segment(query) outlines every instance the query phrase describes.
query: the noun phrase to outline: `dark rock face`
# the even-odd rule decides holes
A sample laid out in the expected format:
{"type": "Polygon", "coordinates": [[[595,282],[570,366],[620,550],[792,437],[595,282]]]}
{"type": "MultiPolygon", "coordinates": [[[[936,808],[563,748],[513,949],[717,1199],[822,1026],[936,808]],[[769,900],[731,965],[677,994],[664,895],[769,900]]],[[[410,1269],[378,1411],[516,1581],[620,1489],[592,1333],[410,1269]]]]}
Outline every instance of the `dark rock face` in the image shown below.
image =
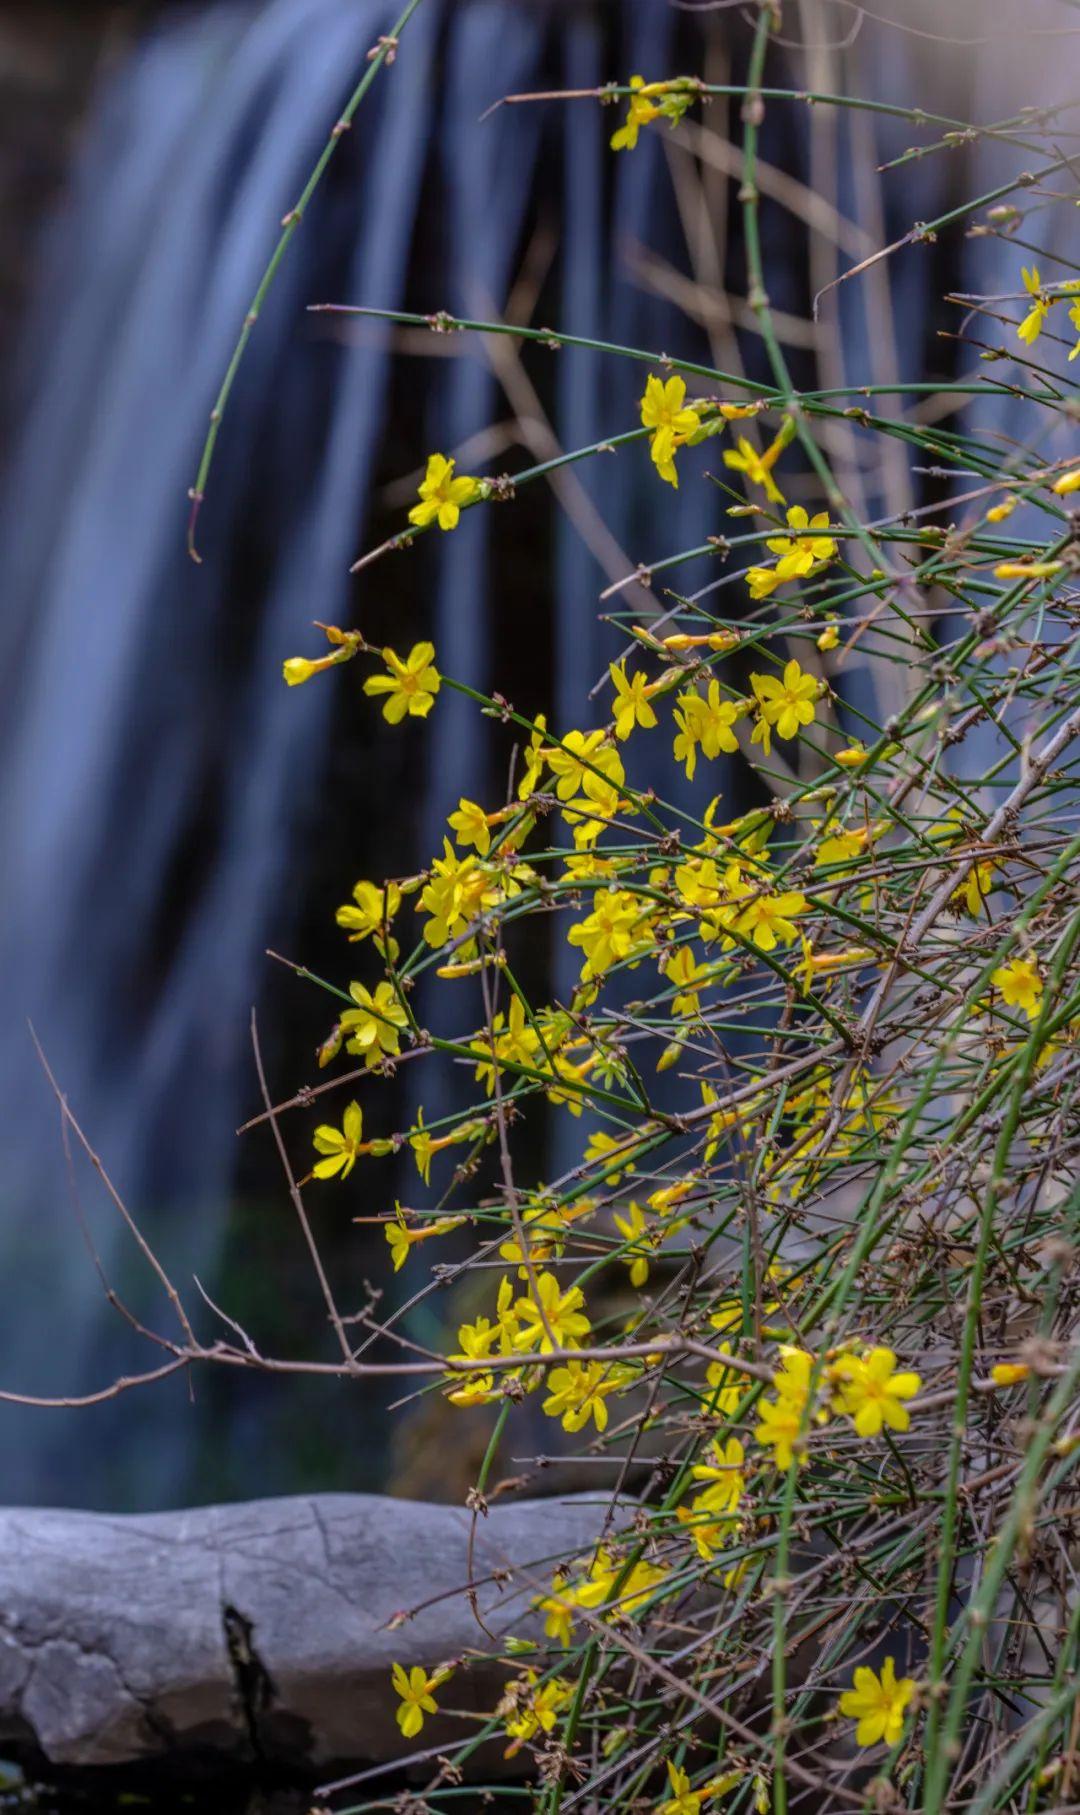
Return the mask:
{"type": "MultiPolygon", "coordinates": [[[[0,1510],[0,1744],[64,1769],[133,1766],[166,1759],[179,1770],[263,1764],[313,1771],[343,1762],[384,1762],[416,1749],[396,1728],[390,1672],[393,1661],[432,1667],[492,1642],[478,1625],[467,1599],[469,1513],[463,1509],[367,1496],[330,1495],[262,1501],[157,1515],[113,1516],[49,1510],[0,1510]],[[426,1609],[388,1631],[393,1616],[422,1603],[426,1609]]],[[[583,1497],[496,1505],[478,1524],[473,1564],[480,1616],[494,1636],[536,1634],[528,1602],[561,1556],[586,1550],[599,1534],[605,1501],[583,1497]]],[[[472,1661],[460,1665],[441,1698],[449,1709],[490,1711],[507,1676],[504,1668],[472,1661]]],[[[464,1731],[461,1722],[440,1718],[425,1723],[422,1745],[445,1746],[464,1731]]]]}

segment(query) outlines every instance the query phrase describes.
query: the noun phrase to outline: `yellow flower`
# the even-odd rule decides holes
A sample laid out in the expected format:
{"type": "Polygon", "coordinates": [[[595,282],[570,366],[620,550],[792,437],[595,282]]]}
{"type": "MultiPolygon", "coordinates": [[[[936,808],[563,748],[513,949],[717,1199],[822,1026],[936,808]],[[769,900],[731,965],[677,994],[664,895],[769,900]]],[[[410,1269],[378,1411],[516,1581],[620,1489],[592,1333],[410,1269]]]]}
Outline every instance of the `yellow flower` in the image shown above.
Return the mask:
{"type": "Polygon", "coordinates": [[[837,556],[838,546],[834,538],[824,533],[805,534],[799,532],[826,532],[829,527],[828,512],[822,512],[811,518],[802,506],[793,506],[786,511],[787,522],[793,534],[776,536],[767,540],[767,548],[780,556],[775,571],[780,582],[809,576],[830,563],[837,556]]]}
{"type": "Polygon", "coordinates": [[[397,913],[401,904],[401,892],[397,884],[391,882],[381,887],[366,881],[360,881],[354,886],[352,903],[347,903],[338,908],[335,915],[336,924],[347,931],[350,942],[359,942],[371,935],[381,935],[397,913]]]}
{"type": "Polygon", "coordinates": [[[666,1768],[672,1795],[657,1806],[656,1815],[699,1815],[704,1802],[725,1794],[737,1785],[740,1780],[740,1773],[729,1773],[720,1778],[711,1780],[697,1790],[691,1790],[688,1772],[667,1759],[666,1768]]]}
{"type": "Polygon", "coordinates": [[[624,661],[610,666],[609,670],[616,694],[613,709],[616,736],[621,742],[628,738],[636,725],[645,728],[654,728],[658,719],[648,697],[648,685],[645,675],[639,672],[627,678],[624,661]]]}
{"type": "Polygon", "coordinates": [[[481,857],[489,853],[491,845],[491,834],[487,816],[478,804],[463,797],[459,802],[459,809],[449,816],[448,824],[455,833],[459,845],[475,847],[481,857]]]}
{"type": "Polygon", "coordinates": [[[950,898],[954,902],[962,901],[972,918],[978,918],[994,888],[993,877],[995,866],[993,860],[986,859],[973,864],[964,881],[959,884],[950,898]]]}
{"type": "Polygon", "coordinates": [[[772,470],[780,454],[791,439],[794,428],[793,422],[789,428],[786,424],[765,451],[760,455],[746,436],[738,436],[735,450],[725,450],[723,456],[724,464],[731,470],[741,472],[750,484],[762,486],[770,502],[784,503],[784,499],[772,475],[772,470]]]}
{"type": "Polygon", "coordinates": [[[557,1573],[553,1578],[551,1591],[549,1595],[537,1599],[533,1604],[537,1612],[543,1614],[545,1636],[564,1646],[569,1646],[572,1634],[573,1600],[564,1598],[562,1592],[566,1587],[566,1578],[557,1573]]]}
{"type": "Polygon", "coordinates": [[[721,1513],[733,1513],[738,1507],[745,1489],[745,1477],[743,1473],[744,1451],[741,1442],[732,1436],[724,1446],[714,1445],[709,1453],[711,1460],[703,1464],[695,1464],[692,1469],[693,1479],[709,1483],[709,1510],[721,1513]]]}
{"type": "Polygon", "coordinates": [[[383,1056],[397,1056],[400,1051],[400,1032],[407,1024],[407,1015],[390,982],[382,981],[373,992],[357,982],[350,983],[349,992],[356,1006],[340,1016],[340,1029],[347,1034],[346,1049],[349,1053],[363,1057],[368,1068],[378,1065],[383,1056]]]}
{"type": "Polygon", "coordinates": [[[398,1203],[395,1207],[395,1218],[384,1225],[385,1237],[390,1247],[394,1272],[399,1271],[404,1264],[412,1246],[442,1235],[460,1226],[465,1219],[459,1215],[435,1219],[411,1228],[407,1226],[402,1208],[398,1203]]]}
{"type": "Polygon", "coordinates": [[[613,1365],[596,1360],[588,1363],[572,1361],[551,1371],[548,1382],[549,1397],[544,1400],[542,1408],[546,1415],[561,1418],[563,1427],[567,1432],[578,1433],[593,1417],[597,1431],[604,1431],[609,1420],[605,1398],[625,1384],[626,1373],[613,1365]]]}
{"type": "Polygon", "coordinates": [[[1021,273],[1024,288],[1033,300],[1031,308],[1017,328],[1018,337],[1026,345],[1031,346],[1039,336],[1050,306],[1050,299],[1043,294],[1040,284],[1040,275],[1037,265],[1030,268],[1023,267],[1021,273]]]}
{"type": "Polygon", "coordinates": [[[567,801],[591,781],[604,780],[616,789],[625,783],[625,771],[619,753],[608,743],[602,729],[586,733],[571,729],[560,745],[547,748],[546,755],[550,769],[557,778],[556,792],[560,800],[567,801]]]}
{"type": "Polygon", "coordinates": [[[920,1377],[916,1372],[897,1372],[895,1352],[883,1347],[876,1347],[865,1352],[861,1358],[853,1355],[842,1356],[828,1371],[838,1385],[836,1400],[838,1408],[853,1418],[857,1433],[864,1438],[879,1435],[884,1425],[902,1433],[910,1427],[910,1414],[902,1402],[915,1397],[922,1385],[920,1377]]]}
{"type": "MultiPolygon", "coordinates": [[[[587,1579],[574,1590],[576,1601],[588,1610],[604,1607],[615,1597],[615,1586],[624,1573],[625,1566],[601,1546],[590,1564],[587,1579]]],[[[653,1591],[665,1578],[667,1571],[640,1558],[633,1566],[623,1582],[611,1611],[617,1615],[631,1615],[640,1609],[650,1597],[653,1591]]]]}
{"type": "Polygon", "coordinates": [[[635,75],[630,78],[631,95],[628,100],[628,112],[624,123],[610,137],[610,148],[616,151],[635,148],[641,126],[649,123],[660,115],[660,108],[651,101],[646,93],[639,92],[645,89],[644,77],[635,75]]]}
{"type": "Polygon", "coordinates": [[[505,1731],[513,1743],[505,1749],[504,1757],[512,1757],[540,1732],[550,1733],[557,1723],[559,1713],[574,1693],[571,1685],[558,1677],[541,1684],[536,1671],[528,1670],[524,1684],[512,1683],[498,1711],[505,1715],[505,1731]],[[523,1700],[523,1689],[528,1698],[523,1700]]]}
{"type": "Polygon", "coordinates": [[[525,1350],[537,1347],[541,1353],[552,1353],[554,1348],[572,1348],[580,1346],[590,1333],[590,1322],[584,1311],[584,1295],[576,1285],[563,1291],[556,1276],[548,1271],[539,1275],[536,1287],[538,1298],[524,1297],[517,1301],[514,1308],[521,1327],[514,1341],[514,1349],[525,1350]]]}
{"type": "Polygon", "coordinates": [[[420,502],[409,511],[409,522],[422,529],[437,520],[440,530],[449,531],[457,527],[461,508],[474,502],[480,494],[480,482],[472,477],[464,476],[454,477],[454,461],[436,453],[429,456],[425,477],[419,488],[420,502]]]}
{"type": "Polygon", "coordinates": [[[326,1156],[315,1164],[312,1175],[325,1180],[339,1174],[344,1180],[354,1167],[361,1148],[362,1126],[362,1112],[357,1102],[351,1101],[344,1111],[342,1131],[328,1125],[321,1125],[314,1131],[313,1144],[317,1152],[326,1156]]]}
{"type": "Polygon", "coordinates": [[[715,760],[721,751],[730,755],[739,749],[733,727],[747,708],[742,699],[730,700],[721,698],[719,681],[712,679],[704,698],[696,689],[678,694],[674,718],[679,731],[674,741],[673,750],[677,760],[685,761],[688,779],[693,779],[696,765],[696,754],[699,745],[706,759],[715,760]]]}
{"type": "Polygon", "coordinates": [[[640,1205],[635,1201],[630,1201],[626,1208],[626,1215],[614,1214],[613,1219],[616,1228],[632,1245],[623,1258],[629,1270],[630,1284],[636,1289],[642,1288],[647,1282],[649,1275],[648,1253],[653,1244],[648,1238],[648,1226],[640,1205]]]}
{"type": "Polygon", "coordinates": [[[794,942],[799,933],[793,922],[794,917],[806,912],[809,906],[803,893],[792,891],[774,895],[762,895],[751,901],[735,922],[735,928],[762,951],[773,951],[778,942],[788,945],[794,942]]]}
{"type": "Polygon", "coordinates": [[[406,715],[424,717],[429,713],[441,684],[441,678],[434,664],[435,651],[431,642],[422,642],[413,646],[408,657],[403,661],[391,647],[383,648],[382,655],[389,672],[385,675],[371,676],[364,683],[364,692],[369,696],[386,694],[382,715],[392,724],[400,723],[406,715]]]}
{"type": "Polygon", "coordinates": [[[628,111],[624,123],[610,136],[610,148],[616,151],[636,148],[640,127],[662,116],[668,118],[671,125],[676,125],[690,105],[693,97],[688,90],[670,91],[667,84],[661,82],[646,84],[640,74],[630,77],[629,87],[632,91],[628,100],[628,111]]]}
{"type": "Polygon", "coordinates": [[[485,908],[493,905],[500,897],[500,889],[477,859],[471,856],[459,857],[448,840],[444,840],[444,857],[433,862],[428,880],[421,893],[417,911],[428,913],[430,917],[423,928],[424,940],[433,947],[439,947],[464,929],[485,908]]]}
{"type": "Polygon", "coordinates": [[[774,1400],[764,1399],[759,1402],[760,1421],[754,1429],[754,1437],[761,1447],[773,1447],[775,1466],[781,1470],[790,1469],[798,1449],[800,1464],[806,1461],[801,1433],[803,1407],[794,1399],[783,1395],[774,1400]]]}
{"type": "Polygon", "coordinates": [[[995,1385],[1002,1387],[1009,1387],[1022,1382],[1030,1376],[1030,1366],[1022,1363],[1001,1363],[991,1367],[991,1377],[995,1385]]]}
{"type": "Polygon", "coordinates": [[[455,1144],[480,1139],[486,1130],[483,1120],[470,1120],[457,1125],[439,1138],[434,1138],[424,1126],[423,1111],[421,1106],[417,1112],[417,1122],[415,1128],[409,1132],[408,1141],[419,1173],[425,1184],[429,1183],[431,1162],[435,1154],[455,1144]]]}
{"type": "Polygon", "coordinates": [[[1031,1021],[1039,1012],[1040,1001],[1043,991],[1043,983],[1036,963],[1032,960],[1016,958],[991,972],[991,981],[1000,991],[1006,1004],[1011,1007],[1021,1007],[1031,1021]]]}
{"type": "Polygon", "coordinates": [[[1057,479],[1052,488],[1056,495],[1068,495],[1080,488],[1080,466],[1063,474],[1057,479]]]}
{"type": "Polygon", "coordinates": [[[546,715],[538,714],[534,722],[534,726],[524,753],[525,765],[521,780],[518,786],[518,798],[524,800],[535,791],[542,776],[545,760],[546,728],[546,715]]]}
{"type": "Polygon", "coordinates": [[[801,726],[809,725],[814,721],[818,684],[812,675],[804,673],[795,658],[786,663],[781,679],[752,672],[750,682],[762,717],[781,739],[793,739],[801,726]]]}
{"type": "Polygon", "coordinates": [[[640,957],[654,940],[648,920],[649,907],[630,891],[608,888],[595,891],[593,912],[568,930],[567,941],[583,950],[586,959],[581,975],[585,979],[600,975],[616,962],[640,957]]]}
{"type": "Polygon", "coordinates": [[[475,1077],[484,1082],[488,1093],[494,1092],[496,1067],[515,1066],[534,1068],[541,1044],[537,1030],[527,1019],[521,997],[513,996],[506,1018],[501,1011],[494,1016],[492,1023],[493,1042],[486,1032],[471,1040],[470,1049],[478,1055],[475,1077]]]}
{"type": "Polygon", "coordinates": [[[883,1739],[888,1746],[894,1746],[902,1736],[905,1711],[915,1692],[915,1681],[908,1677],[896,1680],[894,1659],[886,1657],[880,1676],[870,1667],[859,1667],[854,1671],[853,1687],[840,1697],[839,1709],[842,1714],[857,1720],[856,1743],[861,1747],[868,1747],[883,1739]]]}
{"type": "Polygon", "coordinates": [[[777,566],[762,566],[756,565],[749,568],[746,575],[748,587],[752,598],[758,600],[769,597],[781,583],[782,577],[777,566]]]}
{"type": "Polygon", "coordinates": [[[400,1662],[392,1665],[392,1686],[402,1701],[396,1712],[396,1720],[405,1738],[413,1738],[421,1731],[425,1714],[435,1714],[438,1710],[433,1691],[449,1678],[449,1672],[438,1672],[430,1677],[421,1666],[413,1666],[407,1674],[400,1662]]]}
{"type": "Polygon", "coordinates": [[[666,382],[650,374],[640,406],[642,424],[653,431],[650,440],[650,454],[660,476],[677,488],[678,482],[674,457],[678,448],[701,428],[701,418],[694,408],[685,406],[686,384],[681,376],[673,375],[666,382]]]}

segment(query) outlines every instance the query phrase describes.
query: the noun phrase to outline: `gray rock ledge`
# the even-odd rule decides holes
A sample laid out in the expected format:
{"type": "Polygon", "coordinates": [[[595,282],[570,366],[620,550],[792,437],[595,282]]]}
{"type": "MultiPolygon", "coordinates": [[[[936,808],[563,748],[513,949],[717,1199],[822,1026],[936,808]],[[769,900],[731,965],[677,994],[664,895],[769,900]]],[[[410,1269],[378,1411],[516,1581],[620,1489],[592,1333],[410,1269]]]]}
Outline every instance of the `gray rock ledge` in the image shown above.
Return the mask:
{"type": "MultiPolygon", "coordinates": [[[[445,1746],[468,1730],[459,1720],[428,1720],[420,1741],[404,1742],[394,1720],[391,1662],[430,1666],[492,1645],[473,1617],[466,1595],[469,1513],[462,1509],[358,1494],[277,1499],[152,1515],[116,1516],[57,1510],[0,1510],[0,1750],[61,1769],[136,1766],[166,1761],[180,1769],[270,1766],[317,1772],[321,1767],[392,1760],[421,1745],[445,1746]],[[394,1630],[384,1629],[392,1615],[425,1601],[434,1603],[394,1630]]],[[[478,1523],[474,1564],[477,1582],[494,1570],[510,1571],[510,1580],[478,1589],[480,1614],[494,1635],[537,1636],[527,1602],[560,1558],[586,1550],[599,1534],[606,1502],[601,1496],[499,1503],[478,1523]]],[[[506,1678],[506,1669],[474,1659],[463,1664],[442,1694],[447,1709],[491,1710],[506,1678]]]]}

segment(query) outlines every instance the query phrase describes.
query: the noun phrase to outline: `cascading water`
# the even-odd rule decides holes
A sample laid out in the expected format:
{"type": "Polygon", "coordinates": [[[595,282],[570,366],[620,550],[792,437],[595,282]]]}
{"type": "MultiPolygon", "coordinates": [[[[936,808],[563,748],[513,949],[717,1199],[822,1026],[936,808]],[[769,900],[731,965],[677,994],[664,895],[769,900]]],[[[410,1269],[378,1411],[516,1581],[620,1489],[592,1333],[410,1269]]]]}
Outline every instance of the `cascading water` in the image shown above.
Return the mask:
{"type": "MultiPolygon", "coordinates": [[[[267,944],[286,944],[298,912],[309,804],[324,774],[332,688],[283,689],[280,660],[304,647],[311,619],[348,620],[348,564],[365,540],[365,509],[393,423],[389,334],[370,329],[356,345],[315,338],[304,305],[327,298],[396,306],[418,287],[428,308],[501,311],[523,242],[547,207],[561,227],[544,306],[575,332],[702,355],[706,337],[625,274],[626,246],[646,244],[673,261],[681,244],[658,143],[612,164],[592,107],[504,110],[481,127],[477,118],[501,92],[538,86],[590,86],[627,70],[695,66],[727,27],[644,0],[566,7],[509,0],[426,0],[391,71],[374,89],[271,293],[232,399],[200,528],[201,568],[183,558],[185,500],[211,400],[282,214],[298,192],[367,50],[391,23],[384,0],[273,0],[265,6],[207,5],[151,32],[103,94],[44,273],[29,370],[35,397],[12,460],[0,528],[5,571],[2,671],[15,681],[0,735],[0,1080],[0,1248],[6,1281],[2,1387],[30,1393],[85,1392],[148,1357],[106,1307],[77,1228],[56,1110],[26,1035],[30,1018],[76,1115],[178,1281],[198,1270],[210,1289],[237,1166],[233,1131],[252,1099],[248,1012],[264,985],[267,944]]],[[[564,513],[548,528],[551,619],[538,628],[513,623],[524,596],[493,578],[490,513],[476,513],[417,568],[435,584],[410,607],[450,673],[495,685],[493,648],[534,634],[552,663],[555,717],[571,723],[611,651],[595,600],[610,573],[564,513]]],[[[188,1398],[178,1383],[89,1413],[0,1410],[5,1499],[156,1505],[196,1492],[188,1398]]],[[[661,498],[647,463],[618,460],[585,471],[579,482],[630,566],[723,529],[723,500],[701,484],[661,498]]],[[[485,755],[473,714],[451,696],[432,718],[413,858],[436,844],[448,805],[482,787],[485,755]]],[[[634,416],[633,394],[601,359],[564,353],[551,390],[555,425],[564,445],[585,444],[634,416]]],[[[454,449],[490,421],[498,388],[482,361],[455,359],[432,367],[424,446],[454,449]]],[[[342,852],[338,886],[377,869],[381,786],[353,770],[358,849],[342,852]]],[[[122,1229],[95,1201],[91,1221],[105,1271],[160,1321],[164,1307],[133,1284],[122,1229]]],[[[872,332],[852,288],[845,335],[852,366],[872,357],[872,332]]],[[[932,213],[937,164],[907,187],[901,224],[932,213]]],[[[914,276],[904,334],[918,344],[924,291],[914,276]]],[[[792,309],[805,297],[802,271],[791,268],[792,309]]],[[[264,1486],[254,1442],[249,1490],[264,1486]]],[[[374,569],[359,604],[384,585],[374,569]]]]}

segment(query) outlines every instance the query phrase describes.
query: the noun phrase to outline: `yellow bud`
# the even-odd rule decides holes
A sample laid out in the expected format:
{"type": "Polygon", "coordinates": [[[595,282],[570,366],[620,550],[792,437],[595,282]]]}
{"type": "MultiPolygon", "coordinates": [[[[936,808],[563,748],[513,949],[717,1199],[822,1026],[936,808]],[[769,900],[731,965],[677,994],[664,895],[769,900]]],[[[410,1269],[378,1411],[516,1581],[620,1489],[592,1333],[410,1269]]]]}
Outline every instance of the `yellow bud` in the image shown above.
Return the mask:
{"type": "Polygon", "coordinates": [[[986,515],[986,521],[990,523],[998,523],[1008,518],[1016,507],[1018,501],[1015,495],[1010,493],[998,504],[987,510],[986,515]]]}
{"type": "Polygon", "coordinates": [[[1060,476],[1053,486],[1053,491],[1058,495],[1066,495],[1080,489],[1080,466],[1060,476]]]}
{"type": "Polygon", "coordinates": [[[830,623],[819,635],[816,640],[816,645],[819,651],[827,652],[837,647],[839,640],[839,629],[835,623],[830,623]]]}
{"type": "Polygon", "coordinates": [[[1000,564],[994,569],[995,578],[1004,579],[1039,579],[1052,577],[1062,570],[1064,563],[1060,561],[1051,561],[1024,563],[1008,561],[1000,564]]]}
{"type": "Polygon", "coordinates": [[[1010,1364],[1004,1363],[993,1366],[991,1370],[991,1378],[997,1386],[1008,1387],[1019,1383],[1028,1378],[1031,1369],[1025,1364],[1010,1364]]]}
{"type": "Polygon", "coordinates": [[[285,660],[283,664],[283,677],[288,686],[296,686],[309,680],[317,670],[317,663],[303,658],[297,657],[285,660]]]}

